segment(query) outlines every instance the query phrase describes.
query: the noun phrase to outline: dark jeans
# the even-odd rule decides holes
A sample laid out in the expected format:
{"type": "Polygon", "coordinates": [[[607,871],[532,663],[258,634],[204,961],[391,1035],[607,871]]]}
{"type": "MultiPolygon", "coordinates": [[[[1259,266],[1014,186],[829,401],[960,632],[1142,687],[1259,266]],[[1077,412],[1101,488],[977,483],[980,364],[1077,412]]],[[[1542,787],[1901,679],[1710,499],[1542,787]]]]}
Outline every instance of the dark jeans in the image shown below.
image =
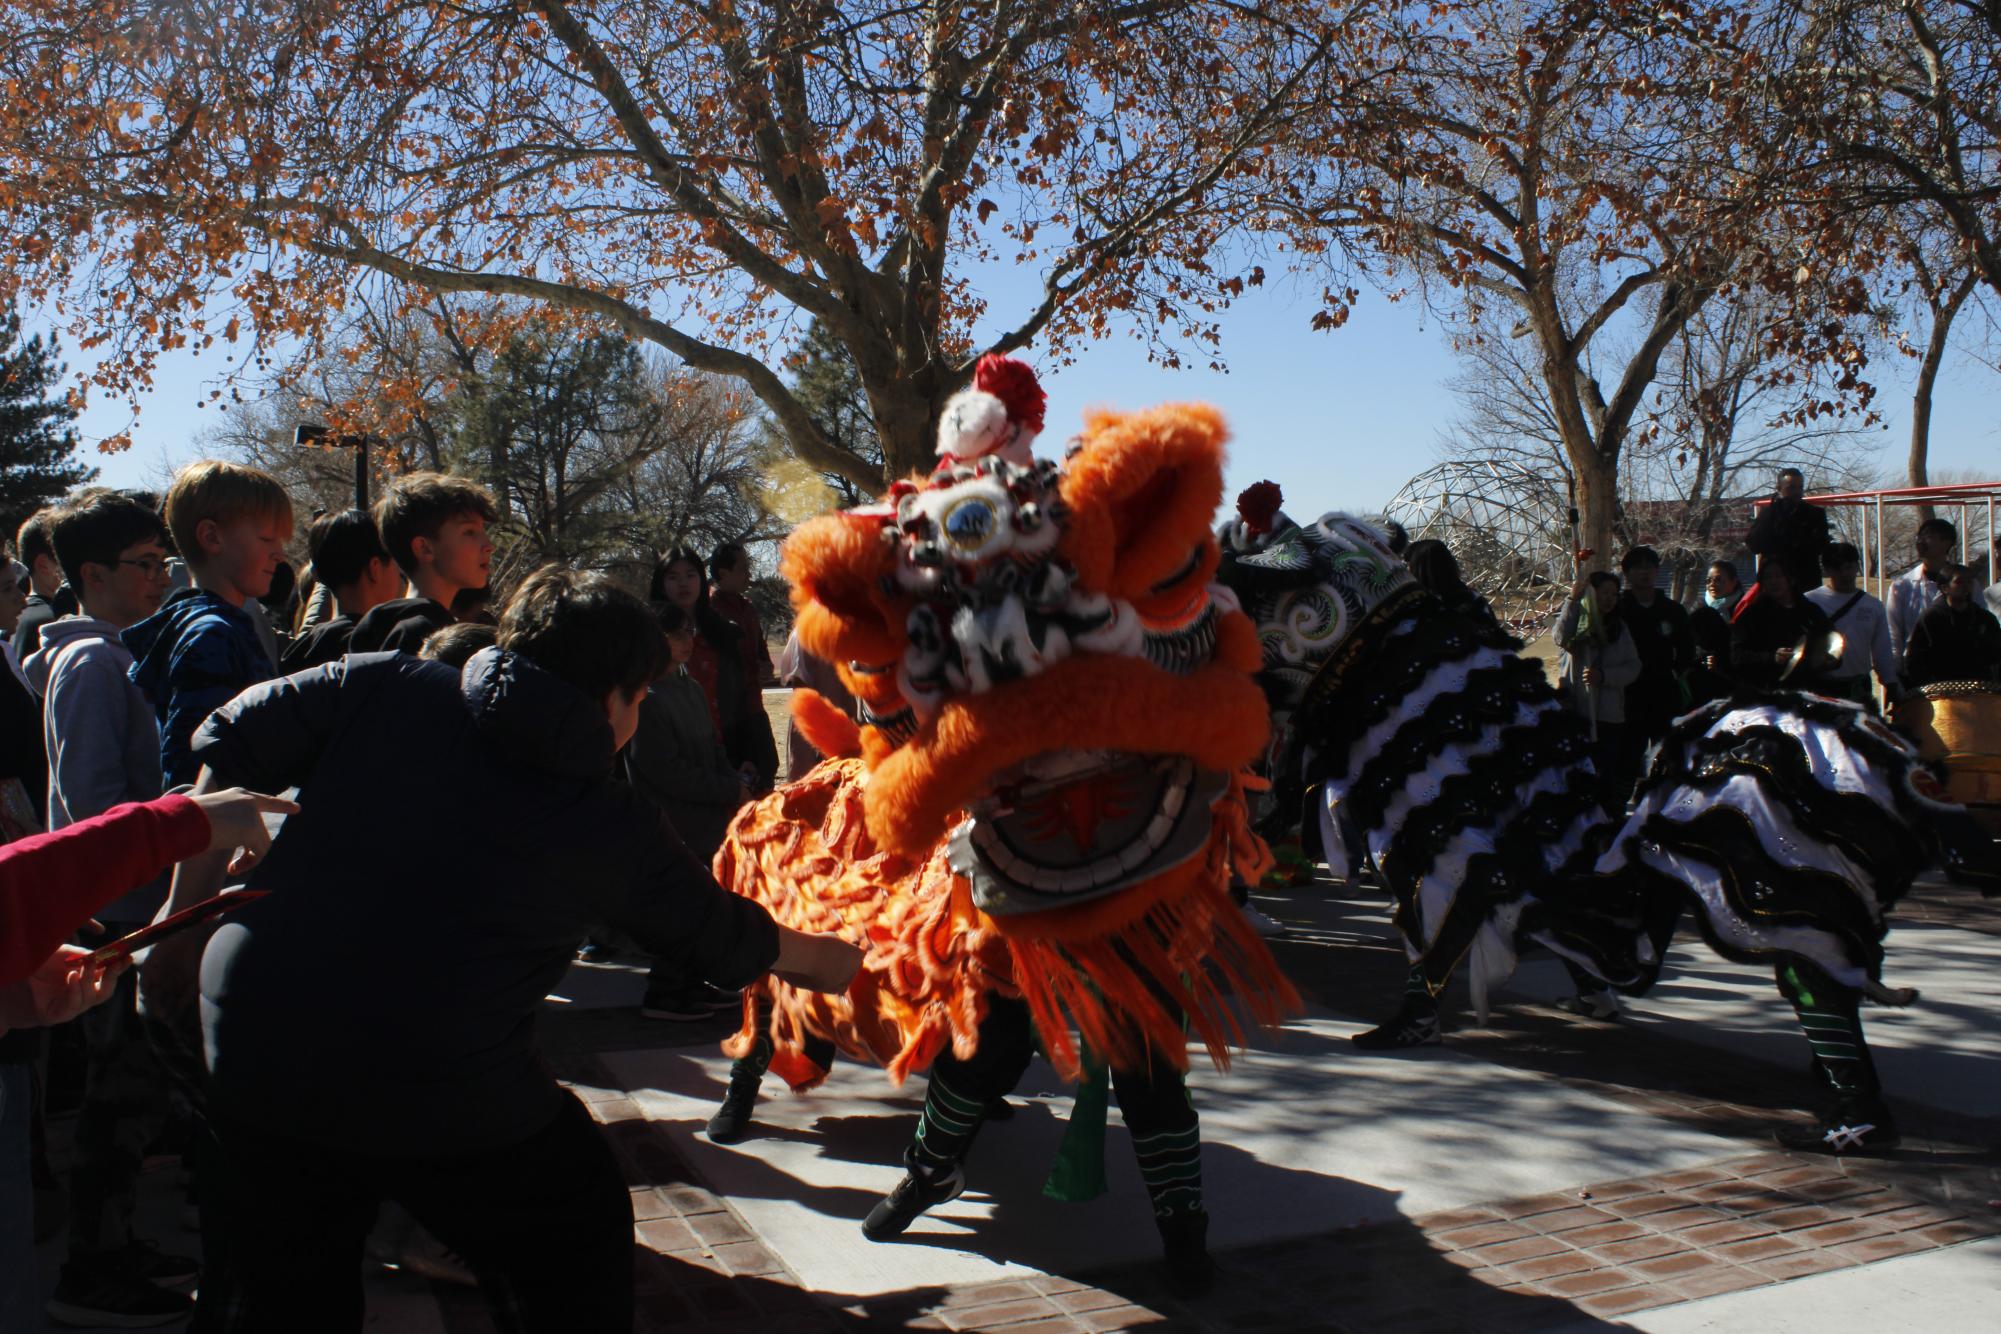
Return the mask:
{"type": "MultiPolygon", "coordinates": [[[[160,1135],[168,1122],[170,1081],[136,1011],[137,973],[130,970],[119,979],[114,997],[79,1018],[87,1044],[87,1071],[84,1098],[76,1124],[70,1184],[69,1261],[82,1263],[122,1249],[131,1239],[136,1180],[148,1148],[160,1135]]],[[[103,937],[87,938],[85,943],[97,945],[137,927],[132,923],[111,925],[103,937]]]]}
{"type": "Polygon", "coordinates": [[[235,1273],[235,1290],[224,1327],[233,1332],[296,1334],[359,1330],[363,1324],[362,1250],[381,1201],[393,1199],[463,1259],[478,1276],[500,1330],[558,1334],[630,1334],[633,1323],[633,1224],[629,1193],[610,1147],[579,1102],[566,1096],[563,1110],[549,1126],[517,1144],[463,1156],[396,1157],[350,1152],[288,1137],[210,1114],[226,1165],[219,1194],[235,1273]]]}
{"type": "Polygon", "coordinates": [[[1637,755],[1631,743],[1627,724],[1600,722],[1597,726],[1597,741],[1593,752],[1594,764],[1600,779],[1598,793],[1600,806],[1615,820],[1623,820],[1636,778],[1637,755]]]}

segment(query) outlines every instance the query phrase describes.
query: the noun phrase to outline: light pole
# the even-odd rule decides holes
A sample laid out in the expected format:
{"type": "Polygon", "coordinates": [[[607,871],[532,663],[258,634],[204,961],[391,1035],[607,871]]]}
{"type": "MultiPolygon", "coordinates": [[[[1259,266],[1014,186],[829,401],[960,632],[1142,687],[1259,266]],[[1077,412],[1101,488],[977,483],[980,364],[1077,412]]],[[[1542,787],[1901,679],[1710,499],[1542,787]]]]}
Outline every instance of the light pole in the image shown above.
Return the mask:
{"type": "MultiPolygon", "coordinates": [[[[354,452],[354,490],[356,507],[365,511],[369,508],[369,478],[368,457],[370,438],[366,434],[334,436],[330,442],[335,448],[351,448],[354,452]]],[[[329,430],[325,425],[314,423],[300,423],[295,430],[295,446],[316,443],[328,442],[329,430]]]]}

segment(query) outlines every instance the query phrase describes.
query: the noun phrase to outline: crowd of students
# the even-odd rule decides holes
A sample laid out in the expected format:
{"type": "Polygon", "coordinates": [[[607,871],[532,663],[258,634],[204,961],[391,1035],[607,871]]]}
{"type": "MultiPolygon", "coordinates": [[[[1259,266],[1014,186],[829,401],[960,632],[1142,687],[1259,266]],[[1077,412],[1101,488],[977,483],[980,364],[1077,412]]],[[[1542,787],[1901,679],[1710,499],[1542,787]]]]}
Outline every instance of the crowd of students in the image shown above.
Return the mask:
{"type": "Polygon", "coordinates": [[[759,689],[773,678],[740,547],[670,554],[653,574],[650,604],[601,576],[548,567],[527,577],[496,615],[486,609],[493,499],[466,480],[424,472],[399,478],[374,508],[317,516],[307,533],[307,573],[291,578],[292,505],[281,485],[256,469],[205,460],[179,472],[163,498],[93,488],[27,520],[0,599],[0,837],[0,1327],[32,1329],[36,1081],[48,1026],[71,1019],[82,1029],[85,1069],[68,1182],[66,1255],[45,1311],[64,1324],[141,1327],[193,1317],[198,1330],[358,1328],[362,1247],[380,1203],[396,1202],[463,1260],[511,1328],[589,1330],[631,1327],[630,1200],[609,1151],[576,1101],[544,1072],[533,1047],[533,1013],[587,937],[619,939],[653,958],[647,1008],[666,1018],[707,1012],[766,970],[813,989],[844,988],[860,955],[838,938],[800,935],[715,884],[706,866],[734,809],[775,782],[776,752],[759,689]],[[199,1261],[162,1252],[134,1229],[134,1180],[149,1150],[169,1143],[190,1163],[204,1251],[199,1261]],[[87,951],[214,896],[246,873],[256,897],[212,927],[163,938],[136,971],[88,963],[87,951]],[[258,816],[283,813],[284,837],[270,844],[258,816]]]}
{"type": "Polygon", "coordinates": [[[1755,583],[1745,586],[1733,561],[1719,560],[1707,567],[1701,605],[1690,611],[1657,590],[1661,557],[1645,545],[1624,552],[1618,574],[1600,571],[1579,580],[1562,610],[1555,633],[1569,699],[1592,722],[1606,808],[1623,811],[1645,753],[1687,709],[1745,687],[1802,689],[1870,705],[1893,704],[1907,691],[1948,681],[2001,682],[2001,620],[1981,605],[1976,574],[1950,559],[1959,542],[1954,524],[1936,517],[1922,522],[1915,536],[1917,564],[1890,583],[1883,600],[1861,588],[1862,558],[1855,545],[1830,539],[1824,512],[1804,498],[1801,474],[1788,468],[1748,541],[1758,562],[1755,583]]]}

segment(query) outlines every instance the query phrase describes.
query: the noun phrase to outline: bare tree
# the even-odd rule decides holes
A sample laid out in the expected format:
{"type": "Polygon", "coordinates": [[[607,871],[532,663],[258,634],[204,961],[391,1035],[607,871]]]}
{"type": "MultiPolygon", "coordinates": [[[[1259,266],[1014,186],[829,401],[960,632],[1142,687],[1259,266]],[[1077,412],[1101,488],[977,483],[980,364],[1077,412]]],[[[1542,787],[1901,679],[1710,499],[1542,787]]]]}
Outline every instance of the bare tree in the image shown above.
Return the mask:
{"type": "MultiPolygon", "coordinates": [[[[1855,421],[1797,419],[1792,410],[1798,387],[1775,372],[1770,350],[1772,306],[1742,298],[1707,303],[1663,352],[1661,372],[1637,412],[1622,471],[1612,536],[1621,547],[1644,543],[1660,550],[1676,598],[1686,595],[1692,574],[1716,556],[1734,554],[1749,522],[1751,500],[1768,492],[1779,467],[1801,467],[1818,487],[1860,485],[1866,476],[1866,438],[1855,421]]],[[[1447,460],[1495,460],[1519,474],[1546,477],[1551,498],[1570,494],[1569,453],[1534,350],[1523,338],[1461,338],[1465,369],[1451,384],[1466,406],[1465,415],[1441,445],[1447,460]]]]}
{"type": "MultiPolygon", "coordinates": [[[[1987,0],[1817,0],[1760,6],[1738,49],[1763,62],[1777,109],[1795,130],[1792,199],[1819,199],[1848,215],[1875,211],[1878,229],[1908,228],[1910,218],[1955,238],[1955,248],[1984,284],[2001,294],[2001,8],[1987,0]]],[[[1933,284],[1942,299],[1959,285],[1956,273],[1933,284]]]]}
{"type": "MultiPolygon", "coordinates": [[[[1913,240],[1904,252],[1904,267],[1909,276],[1909,299],[1912,321],[1921,325],[1923,336],[1921,345],[1910,336],[1917,331],[1900,327],[1897,336],[1899,347],[1919,361],[1911,399],[1912,419],[1906,459],[1906,484],[1916,487],[1929,485],[1929,450],[1935,388],[1956,319],[1982,281],[1979,268],[1959,245],[1939,245],[1927,247],[1922,238],[1913,240]]],[[[1933,506],[1920,506],[1921,518],[1933,518],[1933,506]]]]}

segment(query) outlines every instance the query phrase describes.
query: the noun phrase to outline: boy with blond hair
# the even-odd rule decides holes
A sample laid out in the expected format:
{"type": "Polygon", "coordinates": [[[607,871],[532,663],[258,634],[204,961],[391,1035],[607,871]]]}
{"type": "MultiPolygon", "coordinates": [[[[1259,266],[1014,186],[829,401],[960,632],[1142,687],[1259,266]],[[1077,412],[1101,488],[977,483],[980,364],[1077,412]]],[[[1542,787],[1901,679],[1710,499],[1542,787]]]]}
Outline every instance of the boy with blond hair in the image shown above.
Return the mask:
{"type": "Polygon", "coordinates": [[[280,482],[257,468],[205,459],[186,466],[173,479],[164,502],[165,523],[193,577],[193,586],[171,597],[156,614],[125,631],[124,640],[136,660],[129,674],[152,702],[161,726],[161,768],[167,786],[193,782],[199,770],[189,750],[193,734],[210,713],[247,687],[271,678],[277,670],[243,604],[267,593],[294,526],[291,502],[280,482]]]}
{"type": "Polygon", "coordinates": [[[457,622],[451,607],[464,590],[486,588],[494,546],[486,530],[498,517],[493,498],[485,488],[464,478],[433,472],[416,472],[399,477],[375,507],[375,519],[384,544],[416,595],[380,604],[357,622],[347,650],[352,653],[393,651],[416,654],[430,633],[457,622]]]}

